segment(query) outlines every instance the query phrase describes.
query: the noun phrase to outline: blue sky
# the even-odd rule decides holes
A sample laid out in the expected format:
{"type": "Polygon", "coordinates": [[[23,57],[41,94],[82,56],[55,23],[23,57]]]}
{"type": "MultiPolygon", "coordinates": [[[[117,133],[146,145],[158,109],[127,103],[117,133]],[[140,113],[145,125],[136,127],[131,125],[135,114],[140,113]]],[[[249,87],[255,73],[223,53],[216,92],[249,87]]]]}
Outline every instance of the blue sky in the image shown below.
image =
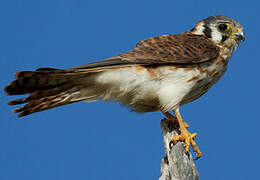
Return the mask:
{"type": "MultiPolygon", "coordinates": [[[[260,62],[258,54],[259,50],[259,1],[228,1],[224,0],[212,1],[205,0],[181,1],[166,0],[162,1],[148,0],[133,0],[129,1],[109,0],[47,0],[43,1],[35,0],[18,1],[10,0],[0,2],[0,63],[1,69],[0,88],[3,89],[13,78],[14,71],[31,70],[41,67],[67,68],[73,66],[85,64],[107,58],[129,50],[140,40],[157,35],[171,33],[180,33],[192,28],[197,21],[212,15],[222,14],[234,18],[243,25],[247,39],[235,52],[229,64],[228,71],[220,81],[206,94],[198,100],[182,107],[181,111],[184,119],[190,126],[190,131],[199,133],[196,140],[204,156],[195,163],[202,179],[216,180],[225,179],[235,179],[239,180],[259,178],[259,124],[259,70],[260,62]]],[[[121,106],[117,103],[107,103],[101,102],[89,103],[78,103],[38,113],[19,119],[11,112],[12,107],[5,104],[12,98],[7,96],[1,90],[0,97],[0,180],[15,180],[19,179],[34,180],[109,179],[107,180],[157,179],[160,175],[160,162],[164,154],[161,132],[159,124],[163,116],[158,112],[141,115],[129,112],[127,108],[121,106]]]]}

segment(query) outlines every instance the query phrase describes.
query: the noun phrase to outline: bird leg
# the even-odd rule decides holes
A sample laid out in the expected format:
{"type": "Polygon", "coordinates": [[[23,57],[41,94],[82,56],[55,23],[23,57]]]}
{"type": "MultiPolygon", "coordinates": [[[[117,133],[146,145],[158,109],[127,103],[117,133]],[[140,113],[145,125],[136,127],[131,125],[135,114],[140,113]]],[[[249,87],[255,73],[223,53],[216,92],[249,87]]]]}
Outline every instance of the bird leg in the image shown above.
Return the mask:
{"type": "Polygon", "coordinates": [[[188,124],[183,121],[180,114],[179,109],[179,108],[176,110],[174,110],[176,117],[172,115],[168,112],[164,113],[167,118],[172,120],[177,121],[180,127],[180,131],[181,131],[180,135],[173,137],[171,141],[175,144],[180,141],[184,142],[185,144],[185,153],[187,153],[189,152],[190,144],[193,148],[193,151],[196,152],[196,157],[197,159],[201,157],[202,155],[201,151],[199,149],[194,140],[197,135],[197,133],[195,133],[191,134],[186,128],[188,128],[188,124]]]}
{"type": "MultiPolygon", "coordinates": [[[[174,122],[178,122],[177,118],[175,116],[168,112],[163,112],[163,113],[168,119],[173,121],[174,122]]],[[[185,128],[189,128],[189,127],[188,123],[183,121],[185,128]]]]}

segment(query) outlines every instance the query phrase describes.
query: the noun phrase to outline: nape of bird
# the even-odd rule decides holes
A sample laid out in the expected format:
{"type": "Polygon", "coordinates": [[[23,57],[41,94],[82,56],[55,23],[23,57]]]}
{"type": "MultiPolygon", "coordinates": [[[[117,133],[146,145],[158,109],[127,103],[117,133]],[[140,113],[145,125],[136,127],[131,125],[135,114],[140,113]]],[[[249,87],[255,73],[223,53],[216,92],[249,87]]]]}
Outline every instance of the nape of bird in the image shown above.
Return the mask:
{"type": "Polygon", "coordinates": [[[192,134],[187,131],[187,123],[183,122],[179,111],[179,107],[198,98],[208,91],[211,86],[217,82],[226,70],[229,59],[239,43],[245,39],[242,26],[234,20],[219,14],[218,16],[212,16],[198,22],[194,28],[181,34],[175,34],[163,35],[146,39],[137,43],[136,47],[128,52],[97,62],[67,69],[42,68],[32,71],[23,71],[15,73],[15,80],[5,87],[6,94],[11,95],[15,95],[30,94],[25,98],[10,101],[9,105],[27,104],[13,111],[20,117],[59,106],[81,101],[92,102],[97,100],[112,101],[120,102],[121,104],[129,107],[134,111],[142,113],[156,111],[160,111],[168,118],[178,122],[180,129],[180,135],[173,138],[171,142],[176,143],[181,140],[185,145],[185,152],[188,152],[191,145],[196,153],[198,159],[202,154],[194,140],[196,133],[192,134]],[[168,111],[173,111],[176,117],[168,111]]]}

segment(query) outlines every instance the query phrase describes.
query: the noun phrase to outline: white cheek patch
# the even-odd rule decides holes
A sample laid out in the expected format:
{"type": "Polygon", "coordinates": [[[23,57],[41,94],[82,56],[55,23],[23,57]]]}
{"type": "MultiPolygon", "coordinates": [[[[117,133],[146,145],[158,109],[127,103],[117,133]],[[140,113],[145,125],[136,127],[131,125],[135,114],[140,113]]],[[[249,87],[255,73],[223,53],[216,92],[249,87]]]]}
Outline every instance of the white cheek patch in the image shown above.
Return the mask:
{"type": "Polygon", "coordinates": [[[209,27],[211,30],[211,37],[212,35],[211,39],[215,42],[220,43],[222,39],[222,35],[221,32],[218,31],[215,26],[211,24],[209,27]]]}
{"type": "MultiPolygon", "coordinates": [[[[214,24],[207,24],[208,28],[212,31],[210,31],[211,38],[214,42],[219,43],[220,43],[222,39],[222,35],[221,32],[219,32],[216,28],[214,24]]],[[[194,32],[193,30],[193,34],[200,35],[205,35],[204,30],[205,30],[205,26],[204,22],[199,22],[196,26],[196,28],[194,32]]]]}

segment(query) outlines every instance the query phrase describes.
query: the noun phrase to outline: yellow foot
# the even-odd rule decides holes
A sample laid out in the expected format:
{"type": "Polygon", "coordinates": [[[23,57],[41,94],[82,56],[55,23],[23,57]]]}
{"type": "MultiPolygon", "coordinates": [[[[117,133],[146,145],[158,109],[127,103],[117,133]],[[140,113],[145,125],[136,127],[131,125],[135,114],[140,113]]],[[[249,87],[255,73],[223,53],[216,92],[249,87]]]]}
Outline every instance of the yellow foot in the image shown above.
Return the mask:
{"type": "Polygon", "coordinates": [[[184,128],[182,132],[181,130],[181,134],[175,137],[173,137],[171,141],[175,144],[180,141],[185,143],[185,153],[188,153],[189,152],[190,144],[193,148],[193,151],[196,152],[196,159],[200,158],[202,155],[201,151],[199,149],[194,140],[197,135],[197,133],[192,134],[185,129],[184,128]]]}
{"type": "MultiPolygon", "coordinates": [[[[177,118],[168,112],[165,112],[164,114],[168,119],[173,121],[173,122],[177,121],[177,118]]],[[[184,126],[185,128],[189,128],[189,127],[188,123],[183,121],[184,126]]]]}
{"type": "Polygon", "coordinates": [[[181,134],[173,138],[172,138],[171,142],[174,144],[175,144],[180,141],[184,142],[185,144],[185,153],[187,153],[189,152],[190,144],[193,148],[193,151],[197,153],[196,154],[197,159],[203,155],[197,146],[194,140],[197,134],[196,133],[192,134],[189,132],[188,132],[186,128],[190,127],[189,126],[186,122],[183,121],[180,115],[179,110],[180,109],[178,109],[173,112],[176,114],[176,117],[172,115],[172,114],[168,112],[164,112],[164,115],[169,119],[173,121],[177,121],[179,124],[181,132],[181,134]]]}

